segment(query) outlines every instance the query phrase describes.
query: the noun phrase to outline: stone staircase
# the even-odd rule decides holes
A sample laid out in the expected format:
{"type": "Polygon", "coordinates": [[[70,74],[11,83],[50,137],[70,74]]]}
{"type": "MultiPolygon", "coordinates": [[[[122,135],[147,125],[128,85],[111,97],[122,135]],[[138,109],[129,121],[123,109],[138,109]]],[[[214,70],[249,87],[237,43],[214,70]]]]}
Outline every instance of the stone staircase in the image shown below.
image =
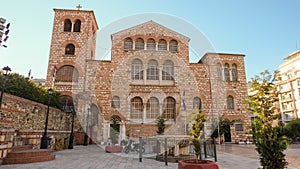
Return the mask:
{"type": "Polygon", "coordinates": [[[55,155],[52,155],[50,149],[32,149],[32,146],[31,145],[27,145],[23,146],[16,146],[12,148],[11,153],[10,151],[4,159],[2,164],[19,164],[30,163],[48,161],[53,160],[55,159],[55,155]]]}

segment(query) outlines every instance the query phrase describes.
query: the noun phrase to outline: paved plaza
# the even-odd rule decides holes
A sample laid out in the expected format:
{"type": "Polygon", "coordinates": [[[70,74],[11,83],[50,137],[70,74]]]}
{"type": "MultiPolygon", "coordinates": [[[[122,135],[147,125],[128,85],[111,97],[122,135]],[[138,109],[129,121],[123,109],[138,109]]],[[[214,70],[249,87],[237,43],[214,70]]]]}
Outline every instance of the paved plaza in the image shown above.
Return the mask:
{"type": "MultiPolygon", "coordinates": [[[[0,169],[78,169],[146,169],[177,169],[177,163],[168,163],[167,167],[164,162],[160,162],[152,159],[143,158],[142,162],[139,162],[136,154],[129,154],[129,156],[123,153],[111,154],[113,153],[106,153],[103,148],[96,145],[90,145],[86,146],[75,146],[73,150],[66,150],[55,152],[56,156],[56,159],[52,161],[36,163],[27,164],[11,165],[0,165],[0,169]]],[[[221,169],[257,169],[259,166],[258,156],[257,156],[253,145],[217,145],[218,164],[221,169]]],[[[294,161],[289,165],[289,169],[297,169],[300,159],[299,155],[300,153],[300,144],[299,147],[292,147],[287,150],[287,157],[294,161]]]]}

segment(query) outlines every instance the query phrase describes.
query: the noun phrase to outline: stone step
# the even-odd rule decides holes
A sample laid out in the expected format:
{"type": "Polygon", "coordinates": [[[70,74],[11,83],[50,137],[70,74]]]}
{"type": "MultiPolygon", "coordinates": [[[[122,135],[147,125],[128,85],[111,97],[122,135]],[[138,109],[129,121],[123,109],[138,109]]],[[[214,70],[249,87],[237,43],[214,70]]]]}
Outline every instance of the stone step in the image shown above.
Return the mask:
{"type": "Polygon", "coordinates": [[[32,145],[24,145],[20,146],[13,146],[11,150],[13,150],[10,152],[22,151],[27,150],[31,150],[33,148],[32,145]]]}
{"type": "Polygon", "coordinates": [[[55,155],[45,155],[47,156],[42,156],[28,157],[12,158],[4,158],[3,160],[3,164],[21,164],[28,163],[41,162],[53,160],[55,159],[55,155]]]}
{"type": "Polygon", "coordinates": [[[51,154],[51,150],[49,149],[30,149],[32,150],[27,150],[12,152],[8,153],[7,158],[15,158],[30,157],[45,156],[49,155],[51,154]]]}
{"type": "Polygon", "coordinates": [[[24,145],[23,141],[15,141],[13,142],[14,146],[20,146],[24,145]]]}

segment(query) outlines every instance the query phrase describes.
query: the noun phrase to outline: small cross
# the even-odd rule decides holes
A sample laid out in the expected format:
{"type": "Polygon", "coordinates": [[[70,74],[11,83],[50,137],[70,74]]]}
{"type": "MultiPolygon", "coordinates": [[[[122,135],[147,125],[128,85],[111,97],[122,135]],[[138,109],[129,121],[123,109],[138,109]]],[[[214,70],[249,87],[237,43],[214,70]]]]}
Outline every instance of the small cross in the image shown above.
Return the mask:
{"type": "Polygon", "coordinates": [[[79,3],[76,7],[79,11],[82,7],[79,3]]]}

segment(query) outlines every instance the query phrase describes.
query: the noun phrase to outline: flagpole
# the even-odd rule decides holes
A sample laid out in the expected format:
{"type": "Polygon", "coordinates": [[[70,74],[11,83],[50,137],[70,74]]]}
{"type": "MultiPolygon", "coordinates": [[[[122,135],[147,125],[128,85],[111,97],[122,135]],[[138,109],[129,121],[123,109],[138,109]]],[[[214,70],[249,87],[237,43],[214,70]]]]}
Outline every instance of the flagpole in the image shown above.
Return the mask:
{"type": "Polygon", "coordinates": [[[185,128],[184,126],[185,131],[185,135],[187,135],[187,125],[186,122],[187,124],[186,119],[187,114],[185,110],[185,128]]]}
{"type": "Polygon", "coordinates": [[[187,135],[187,127],[186,122],[187,124],[186,119],[187,114],[186,111],[185,97],[185,91],[184,89],[182,96],[182,103],[185,115],[185,122],[184,126],[185,124],[184,128],[185,132],[184,130],[185,135],[187,135]]]}

